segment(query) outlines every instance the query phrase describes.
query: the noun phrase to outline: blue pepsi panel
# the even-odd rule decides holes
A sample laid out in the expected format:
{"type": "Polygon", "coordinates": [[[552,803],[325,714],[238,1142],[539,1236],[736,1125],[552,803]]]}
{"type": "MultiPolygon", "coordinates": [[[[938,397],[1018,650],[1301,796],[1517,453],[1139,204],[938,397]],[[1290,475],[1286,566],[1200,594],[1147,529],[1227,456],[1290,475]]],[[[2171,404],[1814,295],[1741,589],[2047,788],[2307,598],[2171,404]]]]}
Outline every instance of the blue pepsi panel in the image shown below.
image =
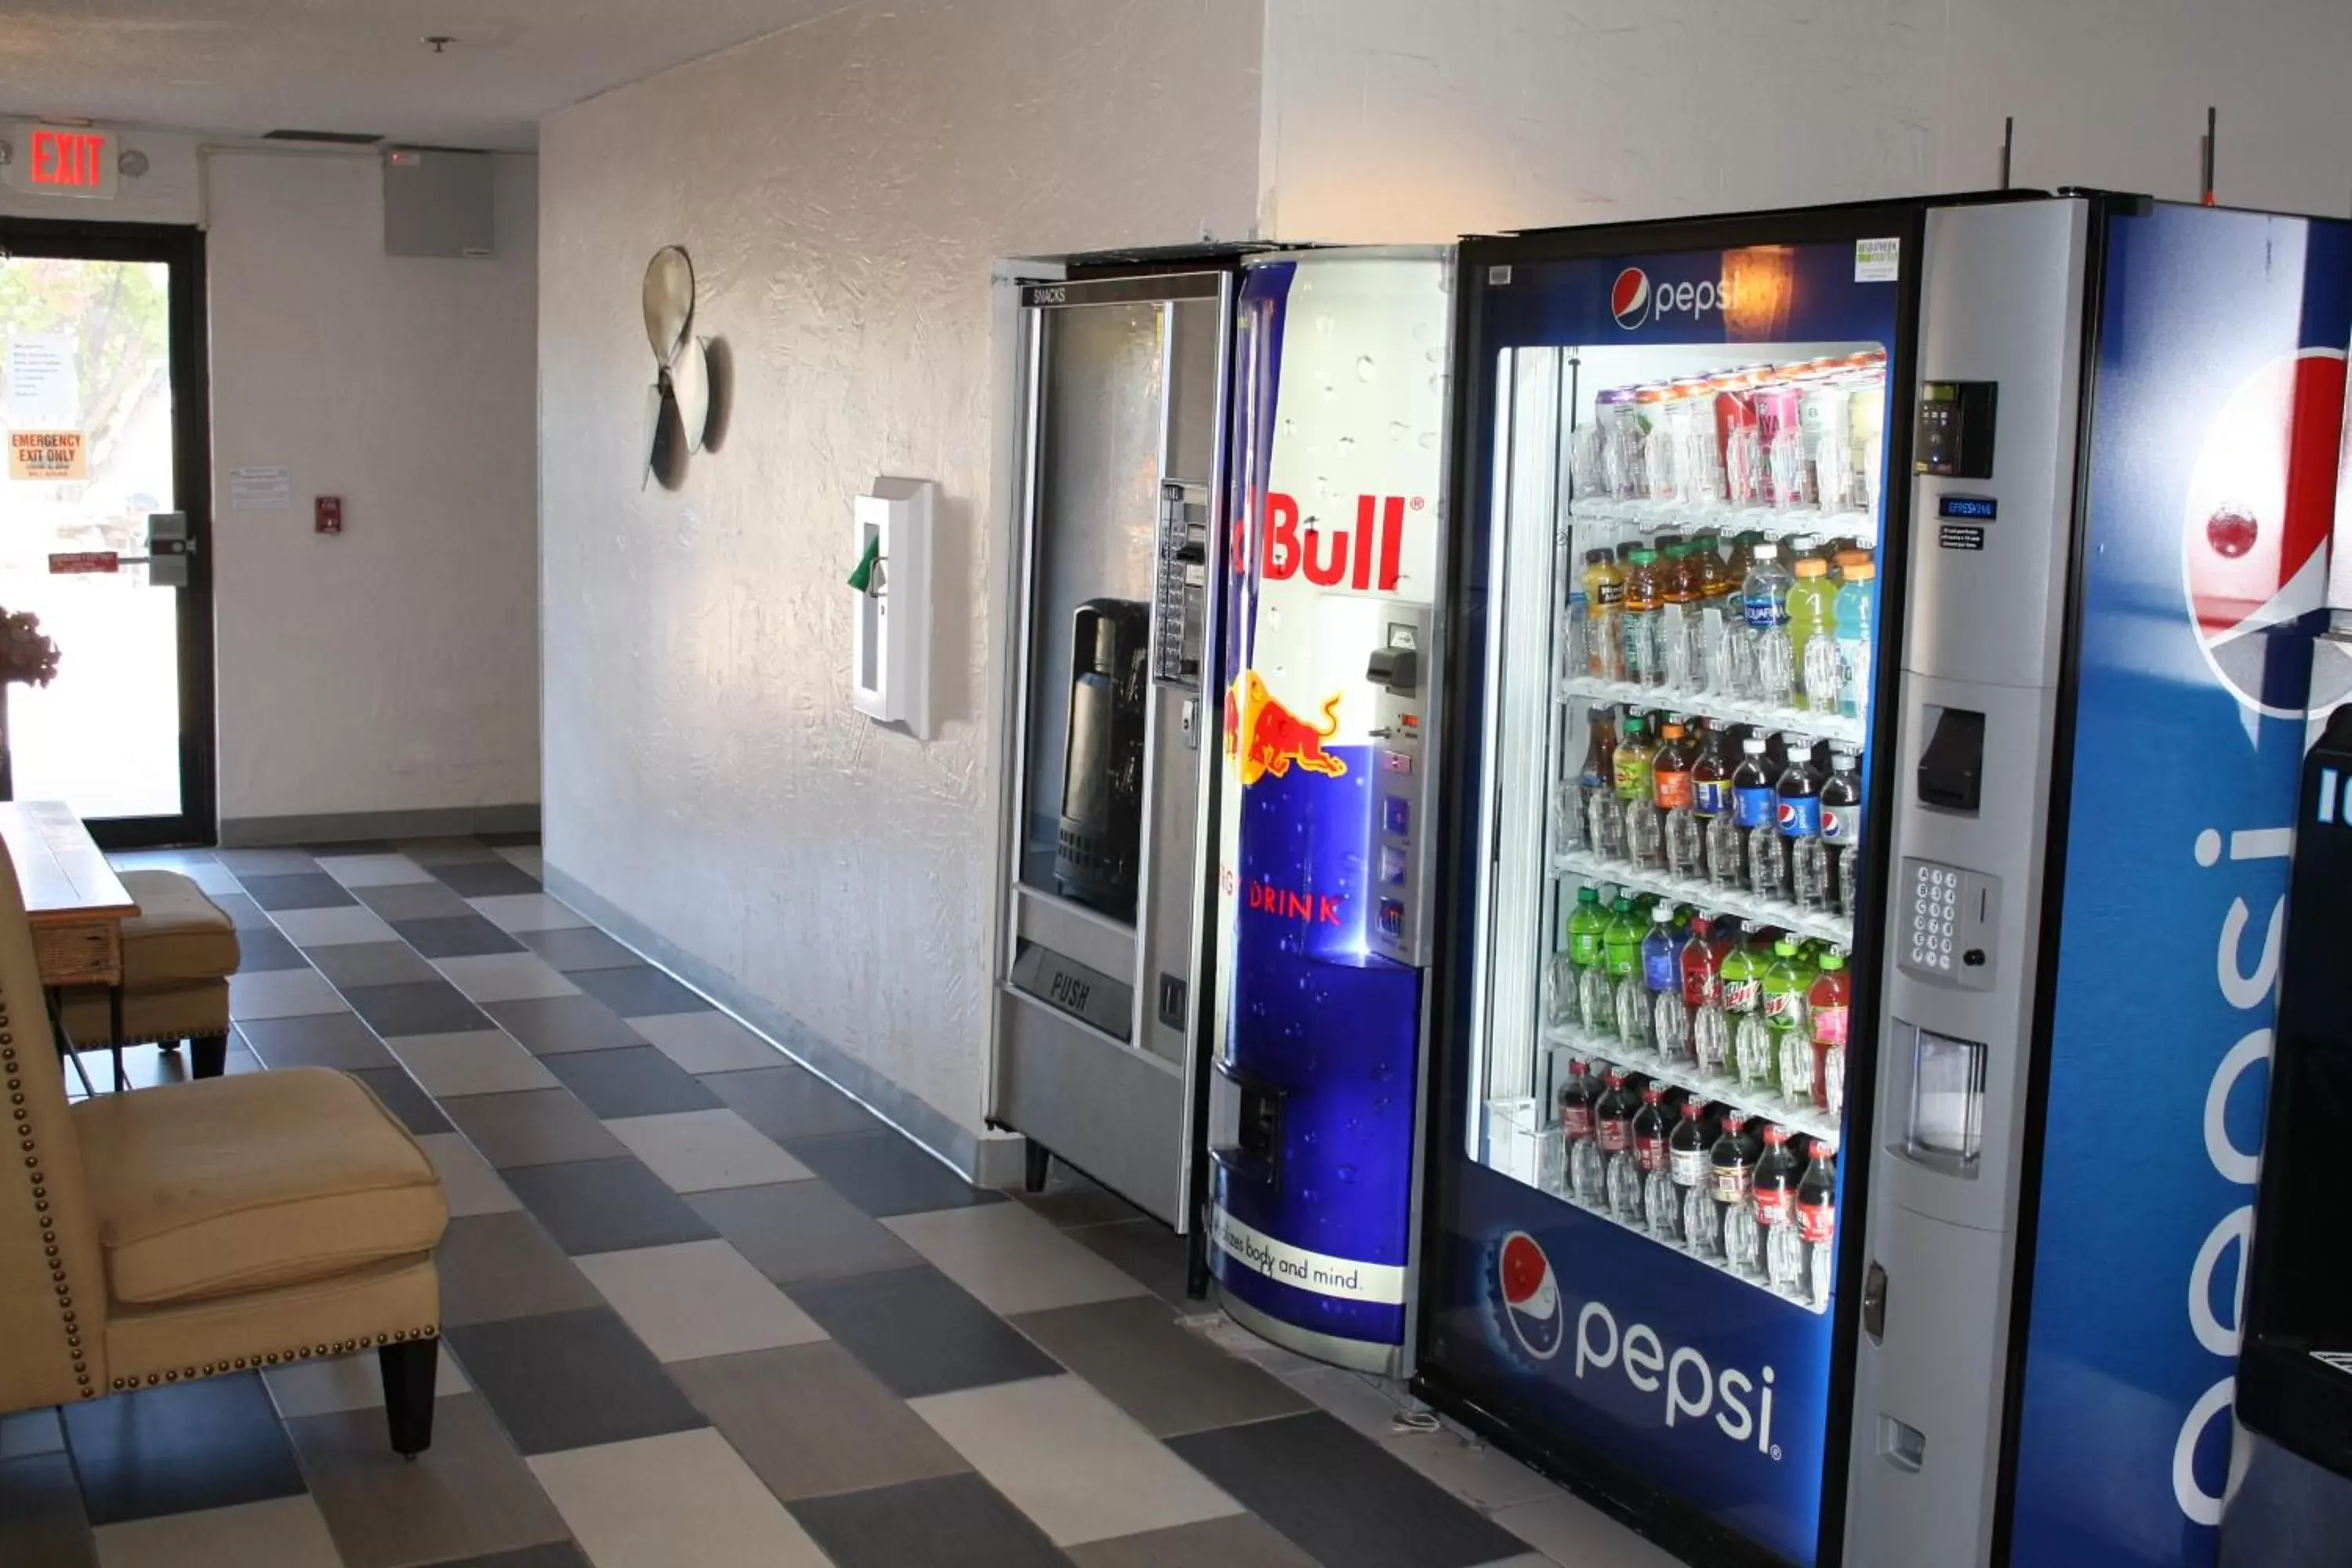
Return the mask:
{"type": "Polygon", "coordinates": [[[2352,338],[2352,237],[2343,224],[2160,205],[2112,224],[2097,354],[2085,547],[2079,554],[2079,684],[2038,1221],[2015,1463],[2012,1561],[2028,1568],[2129,1568],[2212,1564],[2230,1463],[2240,1288],[2252,1203],[2315,624],[2321,616],[2338,469],[2347,340],[2352,338]]]}
{"type": "MultiPolygon", "coordinates": [[[[1458,1000],[1443,1025],[1464,1110],[1439,1128],[1436,1256],[1425,1269],[1424,1366],[1570,1463],[1582,1451],[1780,1562],[1810,1565],[1820,1549],[1824,1481],[1845,1415],[1830,1409],[1836,1336],[1850,1316],[1832,1296],[1803,1301],[1688,1253],[1677,1243],[1579,1206],[1555,1167],[1562,1137],[1540,1070],[1528,1086],[1469,1080],[1492,1044],[1469,1038],[1470,1007],[1458,1000]]],[[[1603,388],[1778,363],[1783,390],[1799,380],[1790,361],[1819,367],[1896,351],[1905,297],[1894,240],[1836,241],[1582,258],[1483,268],[1472,279],[1486,428],[1467,437],[1478,463],[1497,467],[1496,410],[1511,401],[1496,366],[1505,349],[1576,351],[1562,398],[1582,426],[1603,388]]],[[[1873,535],[1885,559],[1885,444],[1873,437],[1868,498],[1775,510],[1690,499],[1645,510],[1580,488],[1563,562],[1660,532],[1873,535]]],[[[1659,685],[1638,689],[1562,659],[1556,668],[1501,668],[1501,691],[1455,699],[1496,708],[1498,725],[1528,726],[1516,692],[1564,689],[1546,786],[1575,781],[1591,714],[1625,703],[1737,722],[1772,707],[1659,685]]],[[[1538,999],[1538,1056],[1601,1059],[1861,1156],[1861,1140],[1832,1112],[1787,1100],[1773,1085],[1740,1086],[1559,1018],[1538,999]]],[[[1616,885],[1648,909],[1653,898],[1738,916],[1746,931],[1804,922],[1785,900],[1701,893],[1693,879],[1643,872],[1582,844],[1561,856],[1556,807],[1529,844],[1505,838],[1499,855],[1540,854],[1550,878],[1544,921],[1556,925],[1578,885],[1616,885]]],[[[1454,650],[1461,679],[1477,682],[1510,598],[1490,516],[1463,516],[1465,574],[1453,600],[1468,636],[1454,650]]],[[[1485,748],[1511,744],[1471,722],[1453,731],[1471,753],[1454,777],[1496,792],[1503,761],[1485,748]]],[[[1445,894],[1462,928],[1475,930],[1488,856],[1462,856],[1445,894]]],[[[1787,706],[1768,728],[1862,746],[1867,713],[1817,728],[1787,706]]],[[[1843,1204],[1849,1160],[1840,1160],[1834,1247],[1862,1224],[1843,1204]]],[[[1570,448],[1566,428],[1556,450],[1539,431],[1523,440],[1538,463],[1570,448]]],[[[1874,799],[1874,752],[1862,749],[1862,788],[1874,799]]],[[[1582,602],[1583,585],[1560,580],[1554,599],[1582,602]]],[[[1892,688],[1883,645],[1871,690],[1892,688]]],[[[1834,1260],[1814,1264],[1808,1280],[1834,1279],[1834,1260]]],[[[1909,368],[1883,361],[1889,387],[1909,368]]],[[[1780,802],[1782,821],[1813,802],[1780,802]]],[[[1547,936],[1548,963],[1566,945],[1547,936]]]]}

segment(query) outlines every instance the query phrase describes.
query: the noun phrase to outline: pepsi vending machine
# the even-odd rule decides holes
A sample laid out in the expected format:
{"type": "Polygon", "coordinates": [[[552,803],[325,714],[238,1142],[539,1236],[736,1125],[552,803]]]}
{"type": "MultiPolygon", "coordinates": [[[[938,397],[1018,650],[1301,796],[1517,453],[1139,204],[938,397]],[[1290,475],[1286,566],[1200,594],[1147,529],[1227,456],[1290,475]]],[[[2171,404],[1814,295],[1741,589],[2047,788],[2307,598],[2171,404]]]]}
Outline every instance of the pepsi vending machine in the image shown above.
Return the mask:
{"type": "Polygon", "coordinates": [[[1244,264],[1237,318],[1234,519],[1223,589],[1223,728],[1207,1236],[1225,1310],[1261,1335],[1320,1359],[1372,1371],[1401,1367],[1412,1279],[1426,936],[1423,901],[1433,837],[1431,724],[1441,698],[1433,618],[1441,550],[1450,261],[1443,251],[1349,248],[1253,258],[1244,264]]]}
{"type": "Polygon", "coordinates": [[[1450,669],[1420,1388],[1701,1563],[2208,1564],[2229,1466],[2234,1280],[2255,1157],[2283,863],[2336,469],[2352,251],[2343,225],[2105,196],[2004,195],[1531,234],[1463,245],[1457,290],[1450,669]]]}

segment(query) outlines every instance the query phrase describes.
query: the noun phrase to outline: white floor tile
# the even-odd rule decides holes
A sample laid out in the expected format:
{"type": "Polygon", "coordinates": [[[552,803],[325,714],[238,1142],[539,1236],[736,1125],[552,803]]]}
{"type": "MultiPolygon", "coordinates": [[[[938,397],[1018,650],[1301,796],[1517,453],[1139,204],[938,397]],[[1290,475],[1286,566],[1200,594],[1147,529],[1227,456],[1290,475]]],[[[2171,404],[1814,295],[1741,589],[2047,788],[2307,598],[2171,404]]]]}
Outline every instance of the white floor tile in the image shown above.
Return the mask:
{"type": "Polygon", "coordinates": [[[94,1532],[100,1568],[341,1568],[341,1560],[317,1505],[306,1495],[188,1514],[170,1515],[98,1528],[94,1532]]]}
{"type": "Polygon", "coordinates": [[[576,1257],[573,1261],[648,1348],[663,1362],[677,1362],[814,1342],[829,1337],[820,1326],[722,1239],[576,1257]]]}
{"type": "Polygon", "coordinates": [[[278,911],[270,916],[279,928],[298,947],[307,948],[398,941],[398,936],[382,918],[364,906],[355,905],[320,909],[278,911]]]}
{"type": "Polygon", "coordinates": [[[1003,1316],[1147,1294],[1149,1289],[1023,1205],[1008,1203],[897,1216],[883,1222],[959,1285],[1003,1316]]]}
{"type": "Polygon", "coordinates": [[[596,1568],[829,1568],[828,1559],[715,1429],[706,1429],[539,1456],[527,1461],[596,1568]]]}
{"type": "Polygon", "coordinates": [[[592,922],[559,900],[542,892],[480,897],[468,900],[478,911],[509,932],[520,932],[585,927],[592,922]]]}
{"type": "MultiPolygon", "coordinates": [[[[379,1355],[372,1350],[349,1356],[297,1363],[263,1371],[264,1382],[282,1420],[289,1420],[327,1413],[380,1407],[384,1404],[379,1355]]],[[[442,1344],[436,1357],[436,1398],[470,1392],[471,1386],[446,1343],[442,1344]]]]}
{"type": "Polygon", "coordinates": [[[675,1191],[684,1193],[804,1180],[813,1175],[806,1166],[730,1110],[713,1110],[610,1120],[604,1125],[675,1191]]]}
{"type": "Polygon", "coordinates": [[[1561,1492],[1550,1498],[1494,1511],[1493,1520],[1553,1561],[1580,1568],[1678,1568],[1679,1560],[1572,1495],[1561,1492]]]}
{"type": "Polygon", "coordinates": [[[345,887],[351,888],[429,882],[435,879],[429,871],[403,854],[367,854],[362,855],[319,857],[319,865],[345,887]]]}
{"type": "Polygon", "coordinates": [[[418,1142],[427,1152],[443,1184],[451,1218],[514,1211],[523,1206],[493,1168],[459,1132],[451,1132],[419,1136],[418,1142]]]}
{"type": "Polygon", "coordinates": [[[445,958],[435,961],[446,977],[471,1000],[478,1004],[538,999],[579,994],[579,987],[535,953],[526,952],[445,958]]]}
{"type": "Polygon", "coordinates": [[[218,896],[241,892],[243,888],[226,867],[215,861],[187,863],[176,868],[207,895],[218,896]]]}
{"type": "Polygon", "coordinates": [[[751,1069],[787,1065],[790,1059],[776,1047],[721,1011],[709,1010],[640,1018],[633,1021],[636,1030],[688,1072],[698,1074],[751,1069]]]}
{"type": "Polygon", "coordinates": [[[537,846],[502,847],[495,849],[496,854],[535,878],[543,877],[543,858],[541,847],[537,846]]]}
{"type": "Polygon", "coordinates": [[[1508,1456],[1446,1427],[1434,1431],[1409,1432],[1381,1440],[1385,1448],[1429,1479],[1485,1511],[1561,1496],[1561,1489],[1508,1456]]]}
{"type": "Polygon", "coordinates": [[[258,1020],[350,1011],[348,1004],[327,978],[315,970],[306,968],[239,973],[230,976],[232,1018],[258,1020]]]}
{"type": "Polygon", "coordinates": [[[385,1044],[425,1089],[437,1099],[560,1087],[560,1082],[537,1058],[502,1030],[493,1029],[387,1037],[385,1044]]]}
{"type": "Polygon", "coordinates": [[[1240,1506],[1080,1379],[1065,1375],[989,1386],[910,1401],[910,1406],[1057,1544],[1066,1546],[1183,1525],[1242,1511],[1240,1506]]]}
{"type": "Polygon", "coordinates": [[[1374,1381],[1356,1373],[1318,1363],[1298,1372],[1284,1374],[1282,1380],[1349,1426],[1375,1439],[1384,1440],[1399,1433],[1394,1419],[1405,1406],[1374,1381]]]}

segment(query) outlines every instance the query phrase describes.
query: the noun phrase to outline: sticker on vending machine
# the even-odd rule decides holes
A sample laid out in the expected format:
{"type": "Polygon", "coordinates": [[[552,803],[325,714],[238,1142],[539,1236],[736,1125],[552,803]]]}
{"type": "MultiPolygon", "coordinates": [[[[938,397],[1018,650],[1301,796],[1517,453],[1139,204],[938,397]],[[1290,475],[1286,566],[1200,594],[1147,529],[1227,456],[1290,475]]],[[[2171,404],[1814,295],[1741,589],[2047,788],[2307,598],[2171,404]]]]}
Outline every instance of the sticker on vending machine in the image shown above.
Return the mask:
{"type": "Polygon", "coordinates": [[[1899,280],[1900,237],[1860,238],[1855,243],[1853,279],[1857,282],[1890,282],[1899,280]]]}

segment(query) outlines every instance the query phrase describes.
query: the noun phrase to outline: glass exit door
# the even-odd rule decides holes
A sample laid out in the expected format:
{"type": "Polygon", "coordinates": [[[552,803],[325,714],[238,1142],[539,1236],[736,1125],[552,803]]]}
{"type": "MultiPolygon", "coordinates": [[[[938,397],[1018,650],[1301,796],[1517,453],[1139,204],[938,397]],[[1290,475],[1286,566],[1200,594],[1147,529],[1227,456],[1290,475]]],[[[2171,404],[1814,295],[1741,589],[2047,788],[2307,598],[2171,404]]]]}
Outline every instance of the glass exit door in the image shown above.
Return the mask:
{"type": "Polygon", "coordinates": [[[213,705],[207,532],[208,487],[201,234],[194,228],[0,219],[0,425],[6,431],[7,469],[0,479],[0,610],[33,616],[59,655],[49,684],[10,683],[5,689],[6,784],[15,799],[65,801],[109,847],[209,841],[215,831],[211,735],[213,705]]]}

